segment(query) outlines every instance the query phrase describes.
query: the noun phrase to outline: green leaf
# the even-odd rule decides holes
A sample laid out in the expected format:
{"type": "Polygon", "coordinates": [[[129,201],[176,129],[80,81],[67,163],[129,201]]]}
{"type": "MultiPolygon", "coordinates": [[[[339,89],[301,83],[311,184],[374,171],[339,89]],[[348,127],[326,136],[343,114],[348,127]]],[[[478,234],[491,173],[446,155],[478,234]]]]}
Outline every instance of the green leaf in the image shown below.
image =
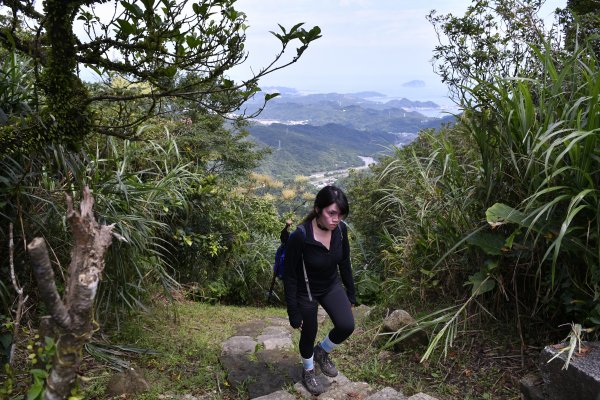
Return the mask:
{"type": "Polygon", "coordinates": [[[297,31],[304,23],[299,23],[295,25],[290,29],[290,33],[293,33],[297,31]]]}
{"type": "Polygon", "coordinates": [[[484,269],[488,274],[492,271],[498,267],[498,260],[493,260],[489,259],[484,262],[484,269]]]}
{"type": "Polygon", "coordinates": [[[174,77],[176,75],[177,71],[177,67],[174,65],[163,69],[165,76],[166,76],[170,78],[174,77]]]}
{"type": "Polygon", "coordinates": [[[265,94],[265,101],[268,101],[278,96],[280,96],[280,93],[276,92],[273,93],[265,94]]]}
{"type": "Polygon", "coordinates": [[[121,5],[134,16],[139,19],[143,17],[143,11],[136,3],[132,4],[125,1],[121,1],[121,5]]]}
{"type": "Polygon", "coordinates": [[[38,381],[31,385],[27,393],[27,400],[36,400],[40,398],[41,398],[42,390],[43,390],[43,386],[42,382],[38,381]]]}
{"type": "Polygon", "coordinates": [[[309,40],[310,41],[315,40],[321,37],[321,30],[319,26],[315,26],[308,32],[307,37],[309,40]]]}
{"type": "Polygon", "coordinates": [[[142,2],[147,10],[152,10],[154,7],[154,0],[142,0],[142,2]]]}
{"type": "Polygon", "coordinates": [[[203,3],[202,5],[197,4],[199,3],[194,3],[193,5],[192,3],[192,8],[196,14],[204,17],[208,16],[206,15],[208,11],[208,5],[207,3],[203,3]]]}
{"type": "Polygon", "coordinates": [[[483,250],[486,254],[493,255],[502,255],[502,250],[505,244],[505,239],[503,235],[499,233],[493,232],[484,231],[480,231],[470,236],[467,240],[467,243],[478,247],[483,250]]]}
{"type": "Polygon", "coordinates": [[[472,285],[472,290],[471,295],[473,296],[482,294],[490,291],[495,288],[495,281],[491,279],[489,275],[482,271],[480,271],[470,276],[467,283],[472,285]]]}
{"type": "Polygon", "coordinates": [[[505,204],[501,203],[495,203],[494,205],[486,210],[486,219],[489,224],[493,227],[499,226],[508,223],[514,223],[525,227],[525,214],[505,204]]]}
{"type": "Polygon", "coordinates": [[[100,76],[102,76],[102,72],[99,67],[98,67],[94,65],[86,64],[86,66],[92,70],[100,76]]]}
{"type": "Polygon", "coordinates": [[[287,39],[286,39],[280,34],[272,31],[268,31],[277,38],[283,43],[287,43],[287,39]]]}
{"type": "Polygon", "coordinates": [[[48,373],[44,370],[38,369],[31,369],[30,372],[34,378],[42,379],[42,380],[47,378],[48,377],[48,373]]]}
{"type": "Polygon", "coordinates": [[[128,36],[135,33],[136,31],[135,27],[128,21],[124,19],[117,19],[116,21],[120,27],[120,31],[126,36],[128,36]]]}
{"type": "Polygon", "coordinates": [[[193,35],[189,35],[185,37],[186,42],[189,48],[192,49],[196,48],[201,43],[201,39],[198,38],[193,35]]]}

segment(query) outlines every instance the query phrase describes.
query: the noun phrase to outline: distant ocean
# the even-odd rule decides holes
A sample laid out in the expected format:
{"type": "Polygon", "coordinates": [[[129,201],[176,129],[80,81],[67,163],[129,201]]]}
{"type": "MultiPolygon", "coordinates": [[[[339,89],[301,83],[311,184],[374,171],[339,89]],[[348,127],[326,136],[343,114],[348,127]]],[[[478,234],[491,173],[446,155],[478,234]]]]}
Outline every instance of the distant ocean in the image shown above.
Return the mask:
{"type": "MultiPolygon", "coordinates": [[[[391,85],[383,90],[375,89],[369,90],[382,96],[367,97],[366,100],[383,103],[393,100],[398,100],[405,98],[411,101],[430,102],[436,103],[439,107],[437,108],[417,108],[407,109],[407,111],[416,111],[428,117],[435,117],[440,118],[452,114],[458,114],[460,110],[447,94],[447,88],[443,85],[437,84],[433,86],[412,87],[406,86],[399,86],[391,85]]],[[[295,89],[289,89],[300,95],[320,94],[329,93],[354,93],[351,91],[322,91],[295,89]]]]}
{"type": "Polygon", "coordinates": [[[374,90],[385,95],[382,97],[369,98],[369,100],[384,103],[392,100],[405,98],[412,101],[433,102],[437,104],[440,108],[418,108],[410,109],[410,111],[416,111],[429,117],[436,117],[440,118],[452,114],[457,114],[460,110],[448,95],[446,85],[437,84],[433,85],[427,85],[420,87],[416,87],[392,85],[384,91],[374,90]]]}
{"type": "Polygon", "coordinates": [[[385,103],[394,100],[399,100],[403,98],[413,101],[432,102],[438,105],[438,108],[427,108],[419,107],[408,109],[406,111],[416,111],[428,117],[433,117],[440,118],[452,114],[458,114],[460,111],[459,107],[451,101],[449,97],[439,95],[439,92],[437,96],[425,97],[416,97],[408,95],[393,96],[375,97],[368,98],[368,100],[376,102],[385,103]]]}

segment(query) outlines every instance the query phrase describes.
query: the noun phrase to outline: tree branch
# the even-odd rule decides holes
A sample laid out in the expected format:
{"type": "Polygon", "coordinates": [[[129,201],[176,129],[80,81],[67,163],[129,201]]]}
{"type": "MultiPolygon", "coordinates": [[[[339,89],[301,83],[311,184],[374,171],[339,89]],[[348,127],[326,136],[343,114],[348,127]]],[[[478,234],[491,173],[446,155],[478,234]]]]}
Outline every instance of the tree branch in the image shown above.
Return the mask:
{"type": "Polygon", "coordinates": [[[43,396],[44,400],[62,400],[68,396],[77,377],[77,372],[81,361],[83,345],[88,341],[94,330],[92,314],[94,300],[104,267],[105,254],[112,241],[111,233],[114,225],[99,225],[94,218],[93,211],[94,200],[88,187],[85,186],[79,212],[74,210],[72,198],[67,195],[67,219],[71,227],[74,241],[72,252],[64,304],[59,298],[54,281],[54,274],[51,267],[45,242],[42,238],[35,238],[28,246],[42,300],[46,303],[56,324],[60,329],[56,347],[56,353],[51,372],[47,380],[43,396]]]}
{"type": "Polygon", "coordinates": [[[19,0],[3,0],[5,5],[9,7],[13,10],[17,10],[22,12],[26,16],[32,19],[35,19],[39,21],[43,19],[43,15],[34,9],[33,3],[23,2],[19,0]]]}
{"type": "Polygon", "coordinates": [[[63,329],[68,329],[71,323],[71,319],[67,310],[58,293],[55,282],[55,277],[48,254],[45,241],[39,237],[34,239],[28,244],[27,248],[30,256],[34,274],[40,291],[40,297],[44,302],[56,324],[63,329]]]}

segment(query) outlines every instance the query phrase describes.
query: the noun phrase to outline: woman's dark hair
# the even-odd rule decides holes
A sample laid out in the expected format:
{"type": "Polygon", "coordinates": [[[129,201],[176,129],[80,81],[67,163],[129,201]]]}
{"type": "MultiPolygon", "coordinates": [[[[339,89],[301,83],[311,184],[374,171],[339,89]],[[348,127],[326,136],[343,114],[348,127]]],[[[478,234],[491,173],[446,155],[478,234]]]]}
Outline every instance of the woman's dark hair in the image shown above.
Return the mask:
{"type": "Polygon", "coordinates": [[[338,207],[342,216],[346,217],[350,211],[348,202],[346,196],[342,190],[335,186],[324,186],[317,194],[315,199],[313,208],[303,220],[303,222],[311,220],[316,217],[319,216],[323,209],[335,203],[338,207]],[[319,209],[318,213],[314,210],[319,209]]]}

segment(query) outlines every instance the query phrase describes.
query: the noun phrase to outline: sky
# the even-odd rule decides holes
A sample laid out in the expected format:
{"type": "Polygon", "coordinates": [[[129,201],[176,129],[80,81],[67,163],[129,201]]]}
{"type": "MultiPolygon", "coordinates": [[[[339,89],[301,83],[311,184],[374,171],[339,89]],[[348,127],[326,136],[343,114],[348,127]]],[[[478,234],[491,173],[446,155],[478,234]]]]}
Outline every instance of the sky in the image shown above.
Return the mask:
{"type": "MultiPolygon", "coordinates": [[[[375,91],[391,97],[406,97],[412,100],[439,100],[446,97],[447,90],[433,71],[431,60],[437,39],[433,26],[426,20],[426,15],[433,9],[445,14],[450,12],[462,17],[471,0],[237,0],[235,8],[246,13],[248,23],[246,49],[249,53],[249,59],[229,76],[237,80],[251,76],[252,71],[257,71],[268,63],[279,49],[279,41],[268,31],[278,31],[278,23],[287,28],[303,21],[307,30],[316,25],[322,29],[322,37],[311,44],[297,63],[264,78],[260,83],[260,87],[282,86],[313,93],[375,91]],[[402,84],[415,80],[425,81],[425,88],[406,88],[402,84]]],[[[542,12],[544,18],[551,21],[553,9],[566,6],[566,0],[547,0],[542,12]]]]}

